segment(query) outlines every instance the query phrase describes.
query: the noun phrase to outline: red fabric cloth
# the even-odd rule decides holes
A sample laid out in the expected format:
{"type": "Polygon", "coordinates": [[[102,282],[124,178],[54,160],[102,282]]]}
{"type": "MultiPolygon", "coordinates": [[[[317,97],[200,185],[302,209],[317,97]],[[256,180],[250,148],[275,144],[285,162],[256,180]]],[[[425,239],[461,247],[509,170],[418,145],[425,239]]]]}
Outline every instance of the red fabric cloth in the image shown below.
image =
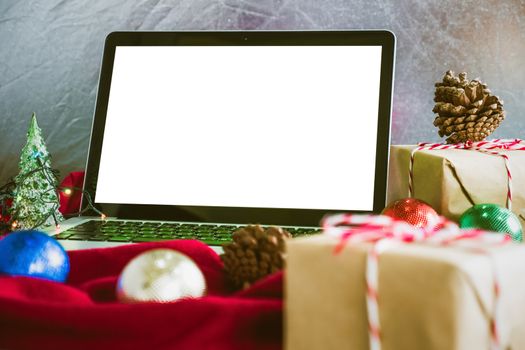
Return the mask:
{"type": "Polygon", "coordinates": [[[65,177],[61,183],[59,187],[60,189],[59,194],[60,200],[60,204],[59,211],[64,215],[76,213],[80,211],[80,207],[81,201],[83,184],[84,180],[85,172],[81,171],[76,172],[72,172],[65,177]],[[67,195],[64,192],[65,187],[71,189],[71,194],[67,195]]]}
{"type": "Polygon", "coordinates": [[[66,284],[25,277],[0,277],[0,348],[5,349],[235,349],[280,349],[282,338],[282,272],[272,275],[245,291],[234,293],[228,291],[220,259],[209,247],[197,241],[171,241],[159,243],[132,244],[113,248],[69,251],[71,270],[66,284]],[[161,247],[173,248],[193,258],[205,275],[209,293],[204,297],[196,299],[186,299],[171,303],[124,304],[115,300],[115,284],[120,272],[131,258],[146,250],[161,247]]]}

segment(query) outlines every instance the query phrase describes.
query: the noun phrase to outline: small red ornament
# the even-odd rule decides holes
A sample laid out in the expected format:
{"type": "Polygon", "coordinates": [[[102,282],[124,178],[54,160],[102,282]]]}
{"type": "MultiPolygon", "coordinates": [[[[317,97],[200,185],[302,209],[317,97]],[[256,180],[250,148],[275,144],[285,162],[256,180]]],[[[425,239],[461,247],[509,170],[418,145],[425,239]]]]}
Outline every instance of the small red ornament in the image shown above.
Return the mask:
{"type": "Polygon", "coordinates": [[[9,210],[11,207],[13,202],[12,198],[7,198],[9,199],[5,199],[3,203],[0,200],[0,237],[8,233],[12,230],[11,222],[11,215],[9,214],[9,210]]]}
{"type": "Polygon", "coordinates": [[[73,214],[79,212],[80,208],[82,193],[79,189],[83,187],[83,185],[85,174],[82,170],[78,172],[72,172],[64,178],[59,187],[59,188],[63,189],[59,192],[60,200],[60,205],[59,210],[63,215],[73,214]]]}
{"type": "Polygon", "coordinates": [[[423,201],[413,198],[405,198],[393,202],[386,207],[381,213],[390,217],[408,222],[410,224],[419,228],[426,227],[435,227],[440,222],[438,213],[429,205],[423,201]]]}

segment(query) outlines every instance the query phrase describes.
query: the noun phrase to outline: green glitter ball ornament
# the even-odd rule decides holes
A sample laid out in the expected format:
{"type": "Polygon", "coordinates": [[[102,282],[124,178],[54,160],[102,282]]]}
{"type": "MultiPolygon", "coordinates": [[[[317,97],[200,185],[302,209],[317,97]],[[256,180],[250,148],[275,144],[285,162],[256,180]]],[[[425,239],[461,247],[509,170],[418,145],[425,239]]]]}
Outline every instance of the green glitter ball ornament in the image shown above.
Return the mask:
{"type": "Polygon", "coordinates": [[[521,224],[517,216],[512,211],[495,204],[479,204],[472,207],[463,213],[459,220],[459,224],[461,228],[476,228],[484,230],[509,234],[513,241],[519,242],[523,241],[521,224]]]}

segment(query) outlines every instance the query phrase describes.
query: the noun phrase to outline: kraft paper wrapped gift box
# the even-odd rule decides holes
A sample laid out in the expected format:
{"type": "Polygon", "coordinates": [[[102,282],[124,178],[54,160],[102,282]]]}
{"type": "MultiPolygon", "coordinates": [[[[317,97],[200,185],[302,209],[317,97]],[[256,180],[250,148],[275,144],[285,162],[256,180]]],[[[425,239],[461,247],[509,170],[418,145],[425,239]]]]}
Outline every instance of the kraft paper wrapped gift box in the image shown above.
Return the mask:
{"type": "MultiPolygon", "coordinates": [[[[383,350],[482,350],[490,348],[490,317],[493,304],[493,278],[492,267],[497,268],[501,294],[499,320],[501,349],[525,350],[525,245],[513,244],[490,248],[492,262],[486,255],[473,253],[460,248],[430,246],[421,244],[400,244],[383,252],[379,259],[379,271],[378,298],[383,350]]],[[[368,339],[365,274],[366,254],[371,245],[365,243],[348,245],[338,254],[334,254],[334,247],[339,243],[338,239],[324,235],[292,239],[287,246],[288,252],[285,291],[285,345],[287,350],[330,349],[369,349],[368,339]]]]}
{"type": "MultiPolygon", "coordinates": [[[[507,174],[503,158],[499,156],[491,155],[472,150],[448,149],[450,150],[422,150],[415,153],[413,174],[414,184],[414,190],[413,197],[420,199],[428,203],[439,213],[453,220],[457,220],[465,210],[476,204],[489,203],[499,204],[505,208],[507,197],[507,174]]],[[[418,146],[391,146],[388,187],[388,202],[408,197],[409,164],[411,151],[418,146]]],[[[499,151],[509,156],[509,164],[512,176],[513,197],[512,210],[519,217],[523,227],[525,227],[525,151],[499,151]]]]}

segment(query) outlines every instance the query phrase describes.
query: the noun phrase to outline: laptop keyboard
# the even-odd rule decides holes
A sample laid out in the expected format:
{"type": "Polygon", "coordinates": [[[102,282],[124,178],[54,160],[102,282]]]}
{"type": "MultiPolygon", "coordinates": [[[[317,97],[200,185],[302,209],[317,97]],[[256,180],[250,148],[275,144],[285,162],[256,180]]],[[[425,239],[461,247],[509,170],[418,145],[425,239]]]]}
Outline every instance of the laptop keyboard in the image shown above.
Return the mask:
{"type": "MultiPolygon", "coordinates": [[[[221,245],[230,242],[232,233],[240,227],[239,226],[229,225],[192,224],[127,221],[110,220],[106,221],[100,221],[92,220],[71,228],[54,236],[56,239],[90,241],[129,242],[149,242],[179,239],[197,239],[209,245],[221,245]]],[[[293,228],[285,228],[291,233],[293,237],[303,235],[319,233],[321,229],[293,228]]]]}

